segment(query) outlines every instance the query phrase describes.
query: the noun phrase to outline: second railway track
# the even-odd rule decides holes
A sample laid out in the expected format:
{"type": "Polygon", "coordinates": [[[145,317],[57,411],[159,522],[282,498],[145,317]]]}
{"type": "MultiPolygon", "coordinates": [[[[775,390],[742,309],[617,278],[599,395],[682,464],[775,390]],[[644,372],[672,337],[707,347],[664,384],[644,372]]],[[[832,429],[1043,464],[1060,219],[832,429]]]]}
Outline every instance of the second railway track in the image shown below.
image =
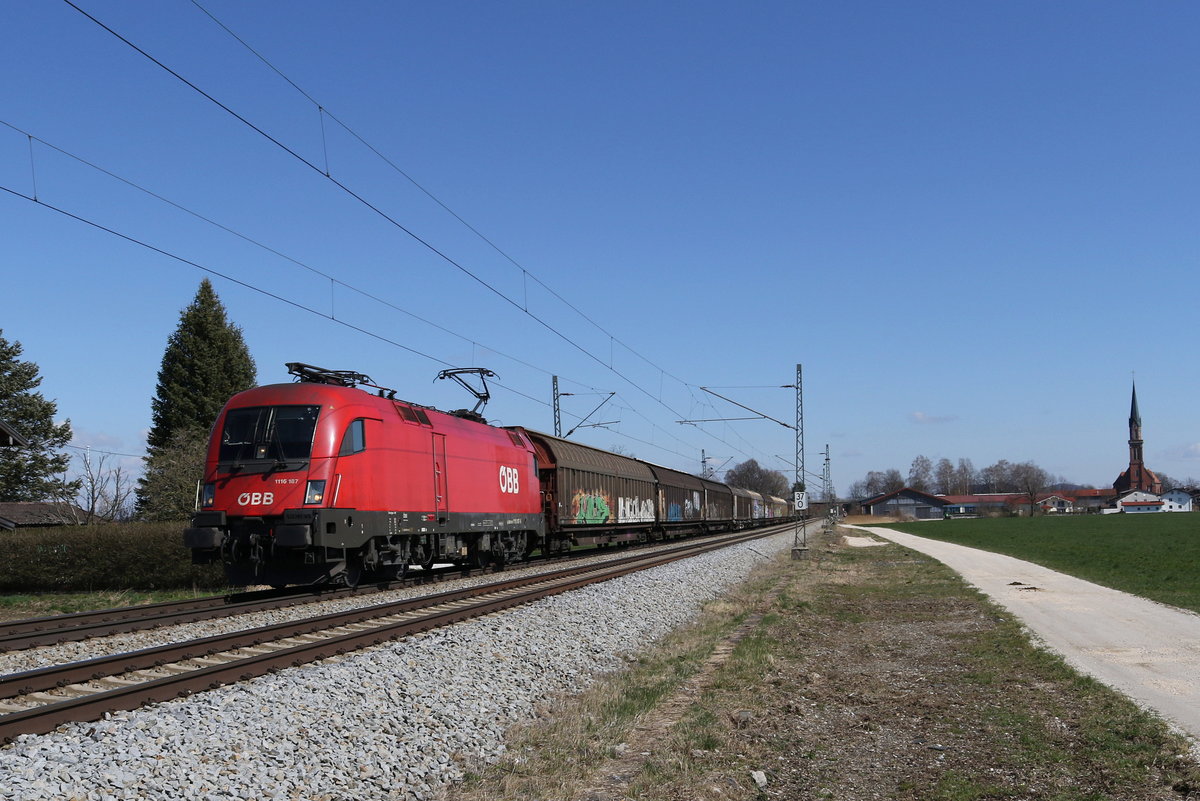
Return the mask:
{"type": "MultiPolygon", "coordinates": [[[[334,585],[319,587],[293,587],[285,589],[237,592],[178,601],[172,601],[10,621],[0,621],[0,654],[11,652],[181,624],[198,622],[337,599],[368,596],[385,591],[429,584],[492,572],[492,568],[448,568],[413,572],[403,579],[379,584],[365,584],[355,588],[334,585]]],[[[569,556],[559,556],[549,560],[537,559],[508,566],[515,569],[534,566],[552,561],[596,556],[597,551],[578,551],[569,556]]],[[[659,546],[663,543],[646,543],[650,546],[659,546]]]]}
{"type": "Polygon", "coordinates": [[[497,581],[478,586],[185,642],[7,675],[0,678],[0,740],[5,743],[22,734],[45,733],[66,722],[96,720],[111,712],[132,709],[325,658],[504,609],[600,581],[775,533],[780,529],[769,529],[695,542],[652,553],[637,554],[597,564],[579,565],[538,575],[497,581]]]}

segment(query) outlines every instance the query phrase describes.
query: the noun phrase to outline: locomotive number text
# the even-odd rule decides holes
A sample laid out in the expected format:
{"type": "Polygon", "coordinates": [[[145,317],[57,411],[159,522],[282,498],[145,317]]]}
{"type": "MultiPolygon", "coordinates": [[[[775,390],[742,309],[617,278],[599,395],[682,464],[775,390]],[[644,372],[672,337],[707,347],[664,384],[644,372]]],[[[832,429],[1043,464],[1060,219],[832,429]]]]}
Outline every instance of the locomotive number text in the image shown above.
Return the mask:
{"type": "Polygon", "coordinates": [[[519,473],[517,468],[501,466],[499,470],[499,482],[501,493],[518,494],[520,490],[519,481],[519,473]]]}

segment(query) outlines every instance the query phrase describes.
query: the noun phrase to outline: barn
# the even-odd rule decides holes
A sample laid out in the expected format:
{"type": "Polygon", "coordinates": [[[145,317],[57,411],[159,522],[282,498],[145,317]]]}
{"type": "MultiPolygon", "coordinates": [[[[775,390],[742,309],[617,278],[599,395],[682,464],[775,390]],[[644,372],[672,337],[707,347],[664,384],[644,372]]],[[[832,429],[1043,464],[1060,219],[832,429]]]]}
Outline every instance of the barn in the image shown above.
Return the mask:
{"type": "Polygon", "coordinates": [[[948,499],[905,487],[898,490],[880,495],[862,502],[862,513],[873,516],[891,516],[907,519],[923,520],[942,519],[944,515],[943,511],[948,499]]]}

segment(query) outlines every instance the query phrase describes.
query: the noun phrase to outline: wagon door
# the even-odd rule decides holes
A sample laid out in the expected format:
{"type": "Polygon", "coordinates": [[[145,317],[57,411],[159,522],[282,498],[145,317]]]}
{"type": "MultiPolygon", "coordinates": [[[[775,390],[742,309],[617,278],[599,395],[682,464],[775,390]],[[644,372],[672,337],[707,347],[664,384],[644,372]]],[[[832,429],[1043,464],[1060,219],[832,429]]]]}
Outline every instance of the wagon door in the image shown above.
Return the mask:
{"type": "Polygon", "coordinates": [[[447,498],[448,486],[445,434],[432,433],[433,445],[432,449],[433,463],[434,510],[439,523],[443,524],[447,521],[448,509],[448,502],[447,498]]]}

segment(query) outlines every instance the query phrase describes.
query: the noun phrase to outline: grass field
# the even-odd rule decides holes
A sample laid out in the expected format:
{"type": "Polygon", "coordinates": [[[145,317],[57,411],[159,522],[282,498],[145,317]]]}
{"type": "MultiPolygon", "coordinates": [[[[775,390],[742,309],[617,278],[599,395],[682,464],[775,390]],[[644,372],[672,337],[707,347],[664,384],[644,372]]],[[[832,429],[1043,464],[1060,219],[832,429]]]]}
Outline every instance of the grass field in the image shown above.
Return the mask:
{"type": "Polygon", "coordinates": [[[951,520],[888,525],[893,528],[919,536],[946,541],[1010,555],[1106,586],[1200,613],[1200,514],[1160,514],[1138,515],[1115,514],[1082,516],[951,520]]]}

